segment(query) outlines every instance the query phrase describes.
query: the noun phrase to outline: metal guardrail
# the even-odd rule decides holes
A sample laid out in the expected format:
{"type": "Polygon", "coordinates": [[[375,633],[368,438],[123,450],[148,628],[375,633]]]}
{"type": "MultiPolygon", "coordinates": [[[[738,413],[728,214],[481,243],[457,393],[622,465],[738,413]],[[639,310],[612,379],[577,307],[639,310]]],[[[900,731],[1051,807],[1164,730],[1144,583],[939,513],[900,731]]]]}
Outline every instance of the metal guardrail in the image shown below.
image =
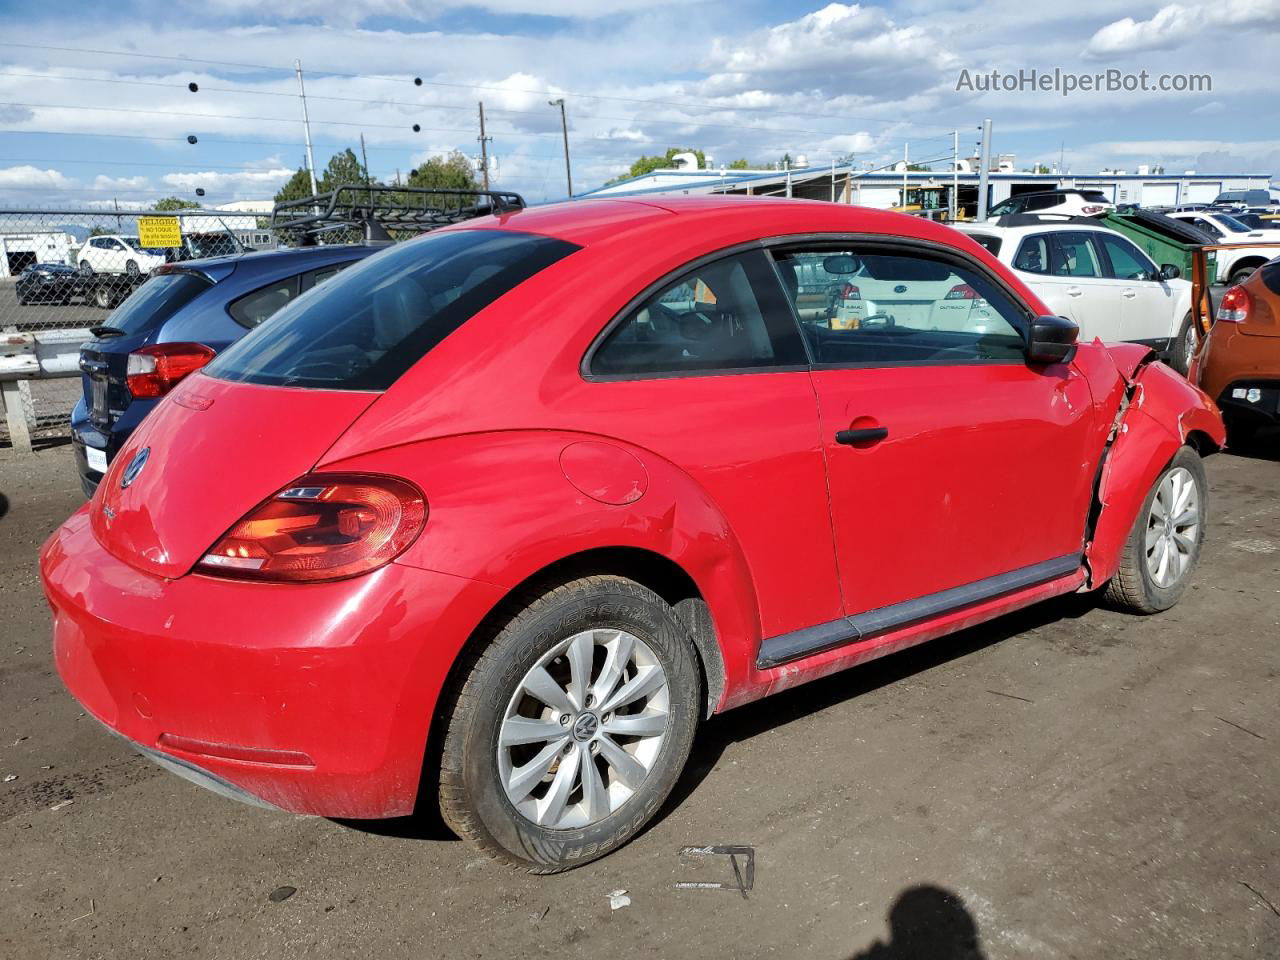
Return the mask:
{"type": "Polygon", "coordinates": [[[0,389],[10,445],[19,453],[32,452],[32,433],[67,423],[70,412],[37,416],[32,402],[30,380],[80,376],[79,359],[81,345],[93,336],[88,328],[23,332],[12,331],[0,334],[0,389]]]}

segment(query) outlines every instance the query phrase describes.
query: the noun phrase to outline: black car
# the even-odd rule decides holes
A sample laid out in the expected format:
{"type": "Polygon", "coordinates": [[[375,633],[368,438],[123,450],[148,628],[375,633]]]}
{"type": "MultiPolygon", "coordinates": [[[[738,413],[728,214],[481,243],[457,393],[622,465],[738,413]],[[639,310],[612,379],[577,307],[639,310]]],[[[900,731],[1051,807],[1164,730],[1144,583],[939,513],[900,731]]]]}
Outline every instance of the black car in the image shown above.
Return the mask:
{"type": "Polygon", "coordinates": [[[74,296],[83,296],[86,292],[84,279],[74,267],[60,263],[36,263],[27,267],[16,281],[15,290],[19,304],[38,303],[68,304],[74,296]]]}

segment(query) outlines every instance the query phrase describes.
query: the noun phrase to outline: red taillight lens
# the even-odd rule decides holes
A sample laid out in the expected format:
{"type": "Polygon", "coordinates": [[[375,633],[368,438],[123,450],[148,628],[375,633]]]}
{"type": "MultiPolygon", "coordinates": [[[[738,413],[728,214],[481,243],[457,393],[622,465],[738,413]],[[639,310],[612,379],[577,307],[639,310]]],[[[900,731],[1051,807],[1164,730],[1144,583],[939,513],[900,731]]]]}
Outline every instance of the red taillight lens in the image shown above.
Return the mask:
{"type": "Polygon", "coordinates": [[[314,581],[339,579],[366,573],[394,559],[416,539],[425,522],[427,508],[423,494],[412,484],[392,477],[332,474],[305,475],[263,503],[232,527],[197,564],[198,571],[233,577],[279,581],[314,581]]]}
{"type": "Polygon", "coordinates": [[[168,343],[144,347],[128,355],[126,372],[128,390],[133,397],[162,397],[184,378],[207,364],[215,355],[213,349],[198,343],[168,343]]]}
{"type": "Polygon", "coordinates": [[[1233,286],[1223,294],[1217,314],[1217,320],[1228,322],[1243,322],[1247,320],[1252,305],[1250,293],[1241,286],[1233,286]]]}
{"type": "Polygon", "coordinates": [[[1081,209],[1083,214],[1088,215],[1093,215],[1104,211],[1105,207],[1094,205],[1084,205],[1081,209]]]}
{"type": "Polygon", "coordinates": [[[946,300],[955,300],[959,299],[970,300],[980,299],[978,293],[972,286],[963,283],[954,286],[949,290],[945,297],[946,300]]]}
{"type": "Polygon", "coordinates": [[[840,296],[841,300],[861,300],[861,296],[859,287],[849,283],[845,283],[842,288],[840,296]]]}

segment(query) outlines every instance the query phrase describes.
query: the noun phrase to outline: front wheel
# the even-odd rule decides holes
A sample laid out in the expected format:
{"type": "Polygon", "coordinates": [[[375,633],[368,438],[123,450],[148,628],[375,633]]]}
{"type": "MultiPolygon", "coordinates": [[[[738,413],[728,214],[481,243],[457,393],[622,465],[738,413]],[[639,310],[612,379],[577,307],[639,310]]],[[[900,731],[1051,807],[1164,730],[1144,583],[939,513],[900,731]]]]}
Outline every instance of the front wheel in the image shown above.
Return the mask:
{"type": "Polygon", "coordinates": [[[84,276],[92,276],[94,272],[93,268],[87,260],[82,260],[79,264],[79,271],[84,276]]]}
{"type": "Polygon", "coordinates": [[[1228,282],[1228,286],[1234,286],[1242,284],[1250,278],[1258,267],[1251,265],[1237,269],[1232,273],[1228,282]]]}
{"type": "Polygon", "coordinates": [[[1184,376],[1188,373],[1198,342],[1197,334],[1194,327],[1191,314],[1187,313],[1183,320],[1176,338],[1169,352],[1169,364],[1184,376]]]}
{"type": "Polygon", "coordinates": [[[1183,447],[1156,480],[1140,511],[1124,549],[1119,570],[1106,587],[1107,601],[1135,613],[1150,614],[1169,609],[1180,599],[1199,560],[1205,533],[1208,485],[1201,458],[1191,447],[1183,447]]]}
{"type": "Polygon", "coordinates": [[[126,274],[131,278],[139,277],[140,269],[136,261],[130,260],[126,263],[125,270],[126,274]]]}
{"type": "Polygon", "coordinates": [[[592,575],[555,588],[529,603],[478,653],[451,705],[442,749],[439,794],[442,816],[456,832],[496,859],[534,874],[555,873],[595,860],[632,839],[663,805],[688,758],[699,714],[700,676],[689,636],[672,609],[650,590],[621,577],[592,575]]]}

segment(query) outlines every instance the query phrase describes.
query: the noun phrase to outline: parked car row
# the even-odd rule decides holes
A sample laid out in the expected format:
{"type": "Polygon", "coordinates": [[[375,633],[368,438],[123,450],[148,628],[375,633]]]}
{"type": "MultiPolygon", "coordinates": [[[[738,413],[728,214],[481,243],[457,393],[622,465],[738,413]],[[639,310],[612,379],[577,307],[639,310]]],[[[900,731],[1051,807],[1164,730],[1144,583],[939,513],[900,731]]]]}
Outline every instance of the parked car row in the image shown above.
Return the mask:
{"type": "Polygon", "coordinates": [[[409,814],[426,797],[458,834],[497,860],[537,874],[561,871],[606,855],[639,833],[672,793],[702,718],[1057,595],[1095,589],[1135,613],[1164,611],[1186,591],[1201,555],[1209,496],[1201,459],[1225,443],[1222,419],[1209,398],[1139,345],[1077,342],[1079,330],[1025,282],[1083,284],[1086,262],[1130,290],[1146,283],[1176,304],[1183,289],[1132,250],[1082,226],[987,234],[997,256],[952,229],[908,216],[834,204],[766,198],[677,197],[656,205],[609,199],[502,211],[392,245],[288,251],[161,267],[88,346],[78,448],[115,452],[88,503],[44,544],[40,573],[54,617],[55,664],[87,712],[165,767],[229,796],[305,814],[365,819],[409,814]],[[1040,250],[1042,273],[1021,253],[1040,250]],[[840,294],[829,311],[822,285],[840,294]]]}
{"type": "Polygon", "coordinates": [[[146,275],[112,274],[86,274],[69,265],[57,263],[35,263],[24,269],[15,283],[15,295],[19,305],[68,305],[78,298],[104,309],[110,309],[123,301],[146,279],[146,275]]]}

